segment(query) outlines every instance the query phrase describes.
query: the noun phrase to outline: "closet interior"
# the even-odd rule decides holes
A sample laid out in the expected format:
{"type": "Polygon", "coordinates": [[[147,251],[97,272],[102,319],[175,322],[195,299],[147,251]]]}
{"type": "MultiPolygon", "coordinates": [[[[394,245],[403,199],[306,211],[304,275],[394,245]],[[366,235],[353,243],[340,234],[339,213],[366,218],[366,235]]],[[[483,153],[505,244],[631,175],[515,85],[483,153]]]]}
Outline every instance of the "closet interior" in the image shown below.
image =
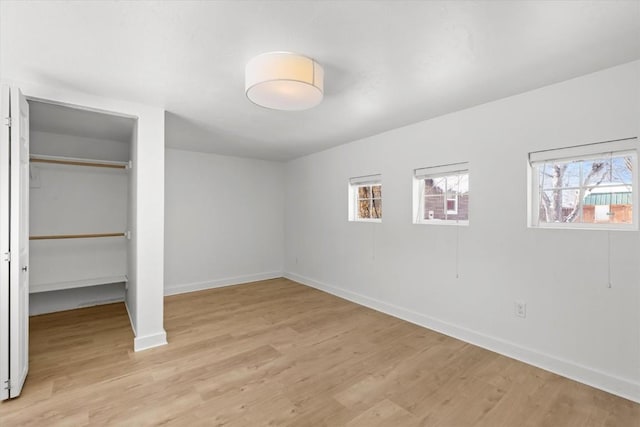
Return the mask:
{"type": "Polygon", "coordinates": [[[31,100],[30,105],[30,188],[29,193],[30,315],[63,310],[123,300],[125,296],[131,248],[131,221],[134,205],[131,175],[136,119],[31,100]]]}

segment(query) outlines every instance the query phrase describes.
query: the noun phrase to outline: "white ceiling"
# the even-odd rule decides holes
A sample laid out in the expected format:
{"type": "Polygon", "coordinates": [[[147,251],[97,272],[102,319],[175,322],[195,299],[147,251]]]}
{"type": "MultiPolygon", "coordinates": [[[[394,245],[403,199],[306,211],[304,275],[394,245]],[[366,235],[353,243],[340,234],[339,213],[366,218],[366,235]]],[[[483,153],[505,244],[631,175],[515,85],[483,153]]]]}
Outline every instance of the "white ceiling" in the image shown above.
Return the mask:
{"type": "Polygon", "coordinates": [[[186,149],[284,161],[394,128],[522,92],[640,58],[640,1],[631,1],[285,1],[274,1],[30,2],[0,1],[0,72],[4,78],[47,84],[103,96],[162,106],[166,109],[166,146],[186,149]],[[276,50],[298,52],[316,58],[325,68],[325,99],[318,107],[300,113],[266,110],[249,102],[244,95],[244,65],[256,54],[276,50]]]}

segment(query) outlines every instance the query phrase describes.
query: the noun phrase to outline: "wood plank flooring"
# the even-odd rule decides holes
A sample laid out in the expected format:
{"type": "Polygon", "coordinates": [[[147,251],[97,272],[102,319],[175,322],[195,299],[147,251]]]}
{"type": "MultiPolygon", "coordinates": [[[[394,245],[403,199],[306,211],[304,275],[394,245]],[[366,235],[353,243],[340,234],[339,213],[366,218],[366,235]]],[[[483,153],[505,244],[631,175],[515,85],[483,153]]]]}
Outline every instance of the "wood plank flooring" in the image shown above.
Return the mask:
{"type": "Polygon", "coordinates": [[[137,353],[132,352],[132,335],[123,303],[32,317],[31,322],[31,349],[30,372],[21,398],[0,404],[0,426],[108,425],[249,426],[273,425],[312,426],[551,426],[596,426],[639,427],[640,405],[301,285],[285,279],[272,280],[169,297],[165,299],[165,325],[170,345],[137,353]]]}

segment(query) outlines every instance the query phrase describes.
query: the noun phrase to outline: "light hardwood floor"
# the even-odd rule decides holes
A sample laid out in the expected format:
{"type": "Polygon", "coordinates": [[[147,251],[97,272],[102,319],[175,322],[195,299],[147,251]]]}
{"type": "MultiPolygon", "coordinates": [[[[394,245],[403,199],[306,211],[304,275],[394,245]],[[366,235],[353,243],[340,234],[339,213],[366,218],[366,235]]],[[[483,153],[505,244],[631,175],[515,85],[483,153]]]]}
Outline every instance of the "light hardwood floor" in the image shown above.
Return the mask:
{"type": "Polygon", "coordinates": [[[241,426],[278,425],[313,426],[551,426],[599,426],[636,427],[640,425],[640,405],[516,361],[284,279],[274,280],[168,297],[165,304],[165,323],[170,345],[137,353],[132,352],[132,335],[123,303],[32,317],[30,373],[21,397],[0,405],[0,426],[105,425],[218,425],[241,426]]]}

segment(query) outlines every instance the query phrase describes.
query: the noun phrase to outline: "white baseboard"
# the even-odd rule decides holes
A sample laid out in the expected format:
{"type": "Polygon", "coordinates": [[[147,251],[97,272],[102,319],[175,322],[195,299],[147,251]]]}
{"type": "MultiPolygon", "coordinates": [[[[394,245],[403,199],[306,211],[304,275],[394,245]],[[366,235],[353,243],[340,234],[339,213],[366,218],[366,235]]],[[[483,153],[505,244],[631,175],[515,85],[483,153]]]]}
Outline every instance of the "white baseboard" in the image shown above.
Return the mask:
{"type": "Polygon", "coordinates": [[[162,332],[156,334],[139,337],[134,338],[134,350],[136,352],[164,345],[168,344],[167,343],[166,330],[165,332],[163,328],[162,332]]]}
{"type": "Polygon", "coordinates": [[[289,279],[387,314],[444,334],[469,343],[543,369],[633,401],[640,403],[640,383],[612,375],[569,361],[528,348],[523,347],[502,339],[483,334],[401,307],[341,288],[329,285],[295,273],[288,272],[283,275],[289,279]]]}
{"type": "Polygon", "coordinates": [[[247,275],[233,277],[221,279],[191,283],[166,286],[164,292],[165,296],[173,295],[197,291],[229,286],[264,280],[279,278],[283,277],[283,271],[278,271],[276,272],[269,272],[247,275]]]}
{"type": "Polygon", "coordinates": [[[128,301],[125,300],[125,306],[130,322],[134,335],[134,351],[136,352],[168,344],[167,343],[167,339],[166,332],[163,328],[161,332],[156,334],[148,335],[141,337],[137,336],[136,327],[132,317],[131,312],[128,305],[128,301]]]}

